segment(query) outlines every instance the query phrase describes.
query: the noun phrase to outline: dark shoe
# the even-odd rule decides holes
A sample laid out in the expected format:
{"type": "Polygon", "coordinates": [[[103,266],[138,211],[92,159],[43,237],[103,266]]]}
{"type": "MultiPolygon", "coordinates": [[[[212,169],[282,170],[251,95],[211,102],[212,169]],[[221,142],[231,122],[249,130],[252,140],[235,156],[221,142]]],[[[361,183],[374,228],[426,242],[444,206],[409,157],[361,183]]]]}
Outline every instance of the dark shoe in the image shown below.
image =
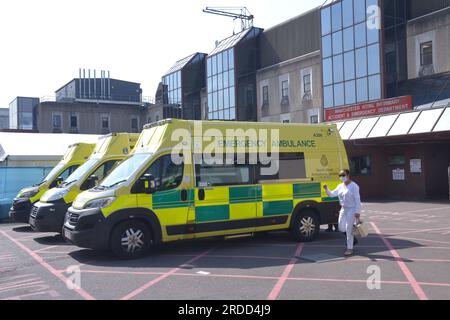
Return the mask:
{"type": "Polygon", "coordinates": [[[355,236],[354,238],[354,246],[358,245],[359,242],[357,238],[355,236]]]}
{"type": "Polygon", "coordinates": [[[332,228],[329,228],[324,231],[328,233],[329,233],[333,232],[332,228]]]}

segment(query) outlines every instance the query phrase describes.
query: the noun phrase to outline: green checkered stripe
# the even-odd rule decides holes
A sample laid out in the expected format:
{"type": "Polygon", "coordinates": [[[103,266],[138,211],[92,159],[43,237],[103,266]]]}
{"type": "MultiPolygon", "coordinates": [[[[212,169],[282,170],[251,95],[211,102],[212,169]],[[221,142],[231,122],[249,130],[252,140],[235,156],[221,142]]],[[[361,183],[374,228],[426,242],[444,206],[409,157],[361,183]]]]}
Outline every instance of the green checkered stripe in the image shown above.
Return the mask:
{"type": "Polygon", "coordinates": [[[229,188],[229,205],[197,207],[196,210],[196,218],[197,222],[205,222],[229,220],[230,218],[230,204],[257,203],[262,203],[263,207],[263,216],[272,216],[287,215],[291,214],[294,209],[294,203],[298,200],[316,199],[321,198],[323,202],[333,202],[338,201],[338,198],[321,197],[321,183],[305,183],[301,184],[293,184],[293,200],[264,201],[262,194],[262,186],[254,186],[232,187],[229,188]]]}

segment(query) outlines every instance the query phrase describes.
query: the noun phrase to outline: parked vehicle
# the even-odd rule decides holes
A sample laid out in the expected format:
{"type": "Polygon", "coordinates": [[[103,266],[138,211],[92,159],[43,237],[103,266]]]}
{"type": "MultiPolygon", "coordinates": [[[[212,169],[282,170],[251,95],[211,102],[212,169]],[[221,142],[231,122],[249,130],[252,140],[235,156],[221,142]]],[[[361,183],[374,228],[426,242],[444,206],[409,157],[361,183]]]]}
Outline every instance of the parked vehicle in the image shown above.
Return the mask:
{"type": "Polygon", "coordinates": [[[36,231],[43,232],[57,232],[61,233],[64,221],[65,214],[78,194],[83,191],[88,190],[98,185],[119,162],[126,158],[134,147],[140,134],[117,133],[100,137],[92,154],[86,162],[78,168],[61,184],[54,188],[49,190],[41,197],[40,201],[34,204],[31,211],[29,222],[30,226],[36,231]]]}
{"type": "Polygon", "coordinates": [[[323,183],[333,188],[339,184],[338,171],[348,167],[346,150],[335,125],[317,125],[200,121],[166,120],[146,126],[132,154],[112,171],[110,175],[98,186],[79,195],[68,210],[64,227],[64,237],[77,246],[100,250],[109,249],[119,258],[135,258],[145,254],[153,244],[188,239],[221,236],[235,236],[275,230],[289,230],[296,241],[313,241],[319,232],[320,226],[337,223],[339,207],[338,198],[328,198],[322,189],[323,183]],[[278,165],[278,170],[269,174],[270,162],[264,164],[262,160],[264,152],[272,157],[272,162],[278,165]],[[244,132],[272,132],[272,136],[251,137],[244,132]],[[182,144],[177,137],[182,132],[187,133],[187,139],[182,144]],[[237,133],[232,139],[228,139],[228,131],[237,133]],[[258,154],[258,161],[252,161],[253,154],[258,154]],[[214,163],[212,157],[223,161],[214,163]],[[207,132],[214,132],[208,139],[207,132]]]}
{"type": "Polygon", "coordinates": [[[32,207],[41,197],[47,191],[59,185],[81,165],[86,161],[94,150],[95,144],[79,143],[70,146],[59,163],[50,171],[43,181],[33,186],[27,187],[19,191],[10,209],[9,215],[15,222],[28,223],[32,207]]]}

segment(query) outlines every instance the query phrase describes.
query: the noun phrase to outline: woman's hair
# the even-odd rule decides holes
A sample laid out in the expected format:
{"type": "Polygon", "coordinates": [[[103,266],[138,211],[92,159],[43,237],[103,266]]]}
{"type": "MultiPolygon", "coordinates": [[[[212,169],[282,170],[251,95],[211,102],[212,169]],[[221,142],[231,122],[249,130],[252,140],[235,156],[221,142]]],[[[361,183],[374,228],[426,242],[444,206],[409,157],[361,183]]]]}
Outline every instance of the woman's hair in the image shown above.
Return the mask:
{"type": "Polygon", "coordinates": [[[340,172],[342,172],[346,174],[348,176],[350,176],[350,170],[346,169],[345,169],[340,172]]]}

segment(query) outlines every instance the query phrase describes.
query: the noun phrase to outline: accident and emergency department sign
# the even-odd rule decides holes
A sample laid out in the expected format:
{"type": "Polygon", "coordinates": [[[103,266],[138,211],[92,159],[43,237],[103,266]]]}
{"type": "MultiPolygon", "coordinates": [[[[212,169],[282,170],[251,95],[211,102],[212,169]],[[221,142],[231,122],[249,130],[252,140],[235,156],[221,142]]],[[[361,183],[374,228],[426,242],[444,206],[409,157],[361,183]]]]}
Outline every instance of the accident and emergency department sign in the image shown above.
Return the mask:
{"type": "Polygon", "coordinates": [[[403,96],[401,97],[382,100],[340,108],[337,108],[325,110],[325,117],[326,121],[335,121],[366,117],[412,110],[412,96],[403,96]]]}

